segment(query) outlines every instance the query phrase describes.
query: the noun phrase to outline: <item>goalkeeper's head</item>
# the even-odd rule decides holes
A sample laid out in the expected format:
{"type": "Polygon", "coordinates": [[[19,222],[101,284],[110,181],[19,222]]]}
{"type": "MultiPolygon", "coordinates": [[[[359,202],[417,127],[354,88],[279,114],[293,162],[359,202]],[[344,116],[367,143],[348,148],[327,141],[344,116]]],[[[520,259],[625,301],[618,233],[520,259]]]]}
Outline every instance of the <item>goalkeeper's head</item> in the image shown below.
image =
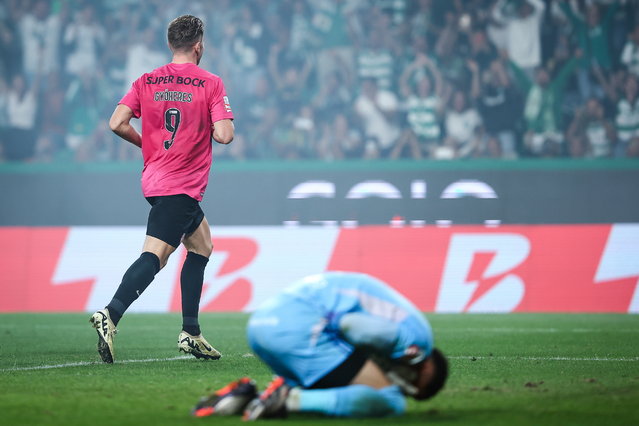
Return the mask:
{"type": "Polygon", "coordinates": [[[448,363],[442,352],[438,349],[434,348],[429,356],[415,366],[418,372],[417,378],[414,383],[418,392],[412,395],[417,400],[423,400],[428,399],[434,396],[443,388],[448,376],[448,363]]]}

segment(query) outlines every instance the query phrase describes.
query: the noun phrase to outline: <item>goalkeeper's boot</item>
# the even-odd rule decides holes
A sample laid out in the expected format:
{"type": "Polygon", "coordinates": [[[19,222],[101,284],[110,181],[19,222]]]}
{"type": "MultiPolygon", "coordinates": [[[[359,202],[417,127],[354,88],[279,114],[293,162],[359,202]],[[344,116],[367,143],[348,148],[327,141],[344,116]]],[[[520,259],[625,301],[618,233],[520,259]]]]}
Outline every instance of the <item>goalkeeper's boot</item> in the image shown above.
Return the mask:
{"type": "Polygon", "coordinates": [[[251,400],[257,397],[257,389],[253,380],[247,377],[244,377],[240,379],[232,382],[208,396],[201,399],[192,411],[192,415],[196,417],[204,417],[214,415],[228,416],[229,415],[241,414],[251,400]]]}
{"type": "Polygon", "coordinates": [[[265,391],[261,393],[259,397],[252,400],[244,411],[243,420],[247,421],[251,421],[263,418],[287,417],[286,401],[291,388],[285,382],[283,377],[277,377],[269,384],[265,391]]]}
{"type": "Polygon", "coordinates": [[[96,330],[98,336],[97,349],[102,361],[106,363],[113,363],[114,359],[113,337],[117,332],[116,327],[110,317],[108,309],[105,308],[94,313],[90,319],[91,324],[96,330]]]}
{"type": "Polygon", "coordinates": [[[185,331],[181,331],[178,338],[178,350],[184,352],[189,353],[198,358],[217,360],[221,357],[221,353],[211,346],[201,334],[197,336],[193,336],[185,331]]]}

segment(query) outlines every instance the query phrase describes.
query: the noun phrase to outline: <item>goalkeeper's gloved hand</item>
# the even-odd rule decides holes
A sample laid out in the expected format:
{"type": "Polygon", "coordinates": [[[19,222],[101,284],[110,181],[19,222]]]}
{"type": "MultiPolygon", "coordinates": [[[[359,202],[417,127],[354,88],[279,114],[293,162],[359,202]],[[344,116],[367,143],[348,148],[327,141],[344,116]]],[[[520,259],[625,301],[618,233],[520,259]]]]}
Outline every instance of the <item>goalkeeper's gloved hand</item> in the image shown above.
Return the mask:
{"type": "Polygon", "coordinates": [[[419,376],[420,364],[426,357],[424,350],[415,345],[412,345],[405,350],[403,357],[392,359],[378,355],[373,355],[372,358],[382,369],[389,380],[400,388],[405,395],[414,396],[420,391],[415,384],[419,376]]]}
{"type": "Polygon", "coordinates": [[[400,359],[402,362],[408,365],[414,365],[418,364],[426,358],[426,355],[423,349],[420,348],[416,345],[411,345],[404,351],[404,355],[400,359]]]}

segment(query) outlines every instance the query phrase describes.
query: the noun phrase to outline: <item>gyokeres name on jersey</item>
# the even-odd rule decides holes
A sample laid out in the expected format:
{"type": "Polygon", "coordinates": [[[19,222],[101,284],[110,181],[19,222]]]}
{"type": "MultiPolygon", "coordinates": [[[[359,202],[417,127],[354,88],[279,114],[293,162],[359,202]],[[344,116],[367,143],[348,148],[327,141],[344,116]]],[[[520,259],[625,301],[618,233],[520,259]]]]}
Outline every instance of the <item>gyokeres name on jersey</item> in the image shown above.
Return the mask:
{"type": "Polygon", "coordinates": [[[169,101],[188,102],[188,103],[192,102],[192,93],[188,92],[172,91],[166,89],[163,91],[158,91],[154,92],[154,101],[169,101]]]}

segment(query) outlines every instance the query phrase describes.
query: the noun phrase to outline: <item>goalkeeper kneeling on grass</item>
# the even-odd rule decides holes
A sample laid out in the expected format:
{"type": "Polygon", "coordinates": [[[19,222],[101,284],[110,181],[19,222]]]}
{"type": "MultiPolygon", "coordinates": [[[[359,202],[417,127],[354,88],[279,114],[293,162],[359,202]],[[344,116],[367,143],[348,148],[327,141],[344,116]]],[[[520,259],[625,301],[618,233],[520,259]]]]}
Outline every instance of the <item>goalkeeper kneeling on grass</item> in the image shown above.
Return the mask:
{"type": "Polygon", "coordinates": [[[420,400],[431,398],[444,386],[448,373],[447,361],[441,352],[434,348],[431,327],[419,310],[398,292],[373,277],[358,273],[330,272],[303,279],[266,302],[253,313],[248,323],[247,334],[251,349],[278,375],[260,395],[253,381],[246,377],[231,383],[200,401],[192,411],[195,416],[243,414],[244,420],[285,416],[290,412],[315,412],[337,417],[378,417],[400,415],[405,412],[405,395],[420,400]]]}

